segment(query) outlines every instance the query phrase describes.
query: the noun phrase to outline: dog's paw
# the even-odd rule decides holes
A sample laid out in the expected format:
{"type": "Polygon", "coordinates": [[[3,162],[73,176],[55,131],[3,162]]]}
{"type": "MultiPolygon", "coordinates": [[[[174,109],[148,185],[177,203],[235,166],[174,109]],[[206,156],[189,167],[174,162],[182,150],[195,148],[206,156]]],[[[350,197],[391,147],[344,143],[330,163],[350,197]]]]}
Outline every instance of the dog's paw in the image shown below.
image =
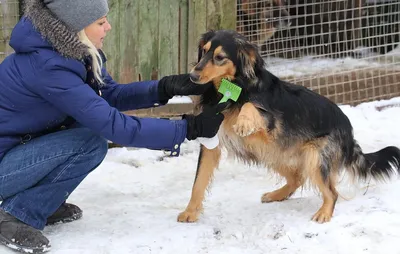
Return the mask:
{"type": "Polygon", "coordinates": [[[287,196],[277,195],[277,193],[275,192],[267,192],[269,193],[264,193],[261,198],[261,202],[263,203],[267,203],[279,201],[283,201],[287,199],[287,196]]]}
{"type": "Polygon", "coordinates": [[[270,197],[270,192],[266,193],[264,193],[261,197],[261,202],[264,203],[268,203],[276,201],[274,200],[270,197]]]}
{"type": "Polygon", "coordinates": [[[330,221],[332,217],[332,212],[329,211],[325,209],[320,209],[312,218],[313,221],[320,223],[325,223],[330,221]]]}
{"type": "Polygon", "coordinates": [[[233,128],[236,134],[242,137],[245,137],[250,135],[256,132],[259,128],[258,128],[254,125],[254,121],[253,121],[249,118],[246,116],[242,115],[240,116],[239,116],[235,125],[233,125],[233,128]]]}
{"type": "Polygon", "coordinates": [[[188,223],[196,222],[198,219],[198,214],[195,212],[184,211],[178,215],[177,221],[179,222],[188,223]]]}

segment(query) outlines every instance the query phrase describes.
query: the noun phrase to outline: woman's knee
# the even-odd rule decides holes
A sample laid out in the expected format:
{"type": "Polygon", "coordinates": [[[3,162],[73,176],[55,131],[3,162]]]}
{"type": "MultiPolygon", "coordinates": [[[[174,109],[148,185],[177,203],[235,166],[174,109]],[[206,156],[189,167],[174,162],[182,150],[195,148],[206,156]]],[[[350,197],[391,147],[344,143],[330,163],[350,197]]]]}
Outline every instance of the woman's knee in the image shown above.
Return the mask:
{"type": "Polygon", "coordinates": [[[86,128],[75,128],[34,139],[26,144],[19,146],[8,152],[1,162],[0,167],[0,201],[18,193],[35,185],[46,177],[50,177],[54,173],[54,178],[58,178],[61,171],[64,175],[69,171],[65,168],[73,168],[76,176],[90,172],[103,162],[108,150],[108,143],[106,139],[86,128]],[[66,163],[71,166],[66,167],[66,163]]]}
{"type": "Polygon", "coordinates": [[[85,142],[83,146],[81,148],[81,156],[85,156],[90,160],[93,167],[94,167],[100,164],[104,159],[108,151],[108,140],[103,137],[95,133],[88,129],[84,128],[80,130],[81,134],[83,137],[82,138],[85,142]]]}

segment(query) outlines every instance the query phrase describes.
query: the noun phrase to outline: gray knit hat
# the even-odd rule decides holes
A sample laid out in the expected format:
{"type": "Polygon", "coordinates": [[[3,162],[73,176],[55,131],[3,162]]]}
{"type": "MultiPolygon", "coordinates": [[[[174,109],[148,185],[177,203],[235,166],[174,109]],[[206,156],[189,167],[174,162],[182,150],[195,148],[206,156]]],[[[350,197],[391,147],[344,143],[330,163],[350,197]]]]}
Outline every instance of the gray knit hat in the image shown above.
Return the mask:
{"type": "Polygon", "coordinates": [[[104,16],[108,13],[109,9],[108,5],[107,0],[42,0],[46,6],[55,16],[66,24],[70,28],[75,32],[79,32],[87,26],[94,22],[98,19],[104,16]]]}

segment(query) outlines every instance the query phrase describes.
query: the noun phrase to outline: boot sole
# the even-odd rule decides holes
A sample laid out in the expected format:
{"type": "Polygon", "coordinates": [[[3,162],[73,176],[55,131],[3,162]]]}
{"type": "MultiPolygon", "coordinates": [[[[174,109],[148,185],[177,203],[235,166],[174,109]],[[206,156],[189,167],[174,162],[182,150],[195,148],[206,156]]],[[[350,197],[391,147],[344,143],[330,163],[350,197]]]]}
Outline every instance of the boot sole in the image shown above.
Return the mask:
{"type": "Polygon", "coordinates": [[[22,246],[15,243],[7,239],[0,235],[0,243],[13,250],[23,253],[43,253],[47,252],[51,250],[51,247],[49,246],[33,248],[29,247],[22,246]]]}
{"type": "Polygon", "coordinates": [[[46,226],[48,226],[58,224],[67,223],[75,221],[81,219],[83,214],[81,213],[77,213],[79,214],[76,214],[70,217],[68,217],[61,219],[52,221],[48,221],[46,224],[46,226]]]}

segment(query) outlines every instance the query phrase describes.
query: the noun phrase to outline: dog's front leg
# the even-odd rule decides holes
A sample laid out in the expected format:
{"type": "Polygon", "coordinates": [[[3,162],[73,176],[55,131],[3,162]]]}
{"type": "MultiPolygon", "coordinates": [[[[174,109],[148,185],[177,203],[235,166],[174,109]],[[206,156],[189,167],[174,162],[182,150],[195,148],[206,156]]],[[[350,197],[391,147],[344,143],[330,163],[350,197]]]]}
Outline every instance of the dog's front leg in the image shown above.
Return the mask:
{"type": "Polygon", "coordinates": [[[246,102],[242,107],[237,118],[236,124],[233,127],[234,130],[236,134],[242,137],[248,136],[252,134],[257,132],[262,129],[265,129],[265,123],[261,115],[253,103],[249,102],[246,102]]]}
{"type": "Polygon", "coordinates": [[[202,204],[204,199],[206,188],[208,187],[213,175],[214,170],[218,167],[221,155],[221,151],[219,147],[210,150],[206,148],[202,144],[201,148],[198,161],[197,170],[193,187],[190,201],[185,210],[185,211],[179,214],[178,219],[179,222],[193,222],[197,221],[199,215],[202,211],[202,204]]]}

